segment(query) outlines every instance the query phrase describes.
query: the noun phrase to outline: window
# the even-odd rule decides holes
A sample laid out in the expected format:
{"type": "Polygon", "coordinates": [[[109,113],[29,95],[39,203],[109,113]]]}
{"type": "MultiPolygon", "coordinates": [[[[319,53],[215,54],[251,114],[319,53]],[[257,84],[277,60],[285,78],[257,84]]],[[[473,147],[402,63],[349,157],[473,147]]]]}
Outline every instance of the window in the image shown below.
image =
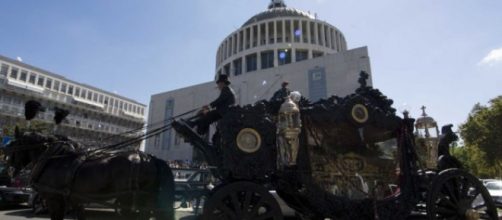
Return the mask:
{"type": "Polygon", "coordinates": [[[237,59],[233,61],[234,71],[233,71],[235,76],[237,76],[241,74],[242,74],[242,59],[240,58],[238,59],[237,59]]]}
{"type": "Polygon", "coordinates": [[[51,89],[52,87],[52,79],[48,78],[47,78],[45,86],[46,88],[51,89]]]}
{"type": "Polygon", "coordinates": [[[274,51],[270,50],[271,51],[265,51],[261,53],[261,68],[264,69],[270,68],[274,66],[274,51]]]}
{"type": "Polygon", "coordinates": [[[9,67],[8,65],[4,64],[2,64],[0,70],[0,75],[7,76],[8,71],[9,67]]]}
{"type": "Polygon", "coordinates": [[[123,106],[123,102],[121,101],[119,101],[119,107],[120,109],[124,109],[123,106]]]}
{"type": "Polygon", "coordinates": [[[246,57],[246,71],[248,72],[257,70],[257,56],[256,54],[252,54],[247,56],[246,57]]]}
{"type": "Polygon", "coordinates": [[[252,27],[253,32],[252,34],[253,38],[252,45],[250,46],[255,47],[257,46],[258,36],[258,26],[256,25],[252,27]]]}
{"type": "Polygon", "coordinates": [[[59,90],[63,93],[66,93],[67,88],[67,84],[66,83],[62,83],[61,88],[61,90],[59,90]]]}
{"type": "Polygon", "coordinates": [[[279,65],[282,65],[291,63],[291,50],[285,49],[281,49],[283,50],[278,50],[278,57],[279,65]]]}
{"type": "Polygon", "coordinates": [[[302,33],[302,29],[301,31],[299,24],[300,26],[300,21],[296,20],[294,21],[293,22],[294,38],[294,42],[300,42],[300,40],[302,33]]]}
{"type": "Polygon", "coordinates": [[[277,22],[276,20],[277,30],[277,38],[276,42],[278,43],[282,43],[283,41],[284,34],[283,31],[283,24],[282,20],[278,20],[277,22]]]}
{"type": "Polygon", "coordinates": [[[103,103],[103,97],[104,97],[101,93],[99,96],[99,103],[103,103]]]}
{"type": "Polygon", "coordinates": [[[297,62],[308,59],[308,51],[306,50],[297,50],[296,53],[296,62],[297,62]]]}
{"type": "Polygon", "coordinates": [[[97,102],[98,98],[98,94],[96,93],[94,93],[93,96],[93,101],[96,102],[97,102]]]}
{"type": "Polygon", "coordinates": [[[13,67],[11,70],[11,72],[10,77],[16,79],[17,79],[18,75],[18,71],[20,71],[18,69],[13,67]]]}
{"type": "Polygon", "coordinates": [[[230,72],[230,64],[228,64],[224,66],[224,74],[228,76],[230,72]]]}
{"type": "Polygon", "coordinates": [[[19,80],[24,81],[26,82],[28,73],[26,70],[22,70],[20,76],[19,80]]]}
{"type": "Polygon", "coordinates": [[[73,89],[74,89],[73,85],[70,85],[68,88],[68,94],[72,95],[73,93],[73,89]]]}
{"type": "Polygon", "coordinates": [[[44,83],[44,77],[43,76],[39,76],[38,80],[37,85],[43,87],[44,83]]]}
{"type": "Polygon", "coordinates": [[[107,105],[108,105],[108,97],[105,97],[104,100],[104,104],[107,105]]]}
{"type": "Polygon", "coordinates": [[[311,42],[309,43],[313,44],[316,44],[315,31],[315,24],[312,22],[310,22],[310,38],[311,42]]]}
{"type": "Polygon", "coordinates": [[[87,95],[87,99],[89,100],[93,99],[92,98],[93,93],[90,91],[88,91],[87,95]]]}
{"type": "Polygon", "coordinates": [[[263,22],[260,26],[260,45],[265,45],[266,43],[266,37],[267,39],[266,32],[266,24],[264,23],[263,22]]]}
{"type": "Polygon", "coordinates": [[[320,57],[324,55],[324,53],[319,51],[313,51],[313,58],[320,57]]]}
{"type": "Polygon", "coordinates": [[[80,89],[81,88],[77,87],[75,89],[75,94],[74,95],[78,97],[79,95],[80,97],[80,89]]]}
{"type": "Polygon", "coordinates": [[[301,21],[302,30],[300,28],[300,36],[302,36],[303,42],[304,43],[308,43],[308,36],[304,35],[303,34],[303,30],[304,30],[307,30],[307,21],[301,21]]]}
{"type": "Polygon", "coordinates": [[[80,93],[80,97],[83,98],[87,97],[86,96],[87,90],[86,89],[82,89],[82,92],[80,93]]]}
{"type": "Polygon", "coordinates": [[[59,91],[60,83],[59,81],[54,81],[54,85],[53,89],[56,91],[59,91]]]}
{"type": "Polygon", "coordinates": [[[34,84],[35,84],[36,80],[36,74],[34,73],[30,73],[29,79],[29,83],[34,84]]]}
{"type": "Polygon", "coordinates": [[[271,44],[275,43],[274,33],[275,35],[274,30],[275,22],[269,22],[268,25],[268,30],[269,44],[271,44]]]}

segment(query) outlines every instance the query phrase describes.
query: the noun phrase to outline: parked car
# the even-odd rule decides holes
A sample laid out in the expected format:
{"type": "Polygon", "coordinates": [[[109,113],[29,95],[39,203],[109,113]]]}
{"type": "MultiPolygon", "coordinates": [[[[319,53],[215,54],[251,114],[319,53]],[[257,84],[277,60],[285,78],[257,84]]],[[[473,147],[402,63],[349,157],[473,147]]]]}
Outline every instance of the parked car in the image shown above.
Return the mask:
{"type": "Polygon", "coordinates": [[[500,180],[491,180],[493,181],[488,181],[484,184],[490,194],[495,202],[498,203],[502,203],[502,181],[500,180]]]}
{"type": "Polygon", "coordinates": [[[11,179],[10,184],[5,186],[0,186],[0,205],[4,206],[7,205],[16,205],[25,203],[29,203],[30,196],[33,192],[29,185],[29,171],[22,171],[19,175],[11,179]]]}
{"type": "Polygon", "coordinates": [[[11,183],[11,178],[9,174],[9,170],[7,165],[3,163],[0,162],[0,186],[9,186],[11,183]]]}

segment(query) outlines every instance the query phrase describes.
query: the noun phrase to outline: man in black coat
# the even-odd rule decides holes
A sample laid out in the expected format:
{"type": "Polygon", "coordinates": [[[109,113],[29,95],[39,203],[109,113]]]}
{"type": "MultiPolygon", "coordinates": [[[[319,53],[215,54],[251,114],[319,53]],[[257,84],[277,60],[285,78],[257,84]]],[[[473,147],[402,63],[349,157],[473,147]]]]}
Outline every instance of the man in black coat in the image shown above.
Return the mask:
{"type": "Polygon", "coordinates": [[[288,87],[289,83],[290,82],[285,81],[281,84],[281,88],[274,93],[271,99],[271,101],[277,101],[282,102],[284,101],[286,97],[290,95],[290,91],[288,87]]]}
{"type": "Polygon", "coordinates": [[[219,75],[218,79],[216,82],[220,93],[219,97],[208,105],[204,106],[202,110],[199,115],[199,118],[192,124],[197,126],[197,131],[199,134],[203,134],[208,133],[209,125],[218,120],[229,110],[229,108],[235,104],[235,94],[233,90],[230,86],[230,82],[227,75],[219,75]]]}

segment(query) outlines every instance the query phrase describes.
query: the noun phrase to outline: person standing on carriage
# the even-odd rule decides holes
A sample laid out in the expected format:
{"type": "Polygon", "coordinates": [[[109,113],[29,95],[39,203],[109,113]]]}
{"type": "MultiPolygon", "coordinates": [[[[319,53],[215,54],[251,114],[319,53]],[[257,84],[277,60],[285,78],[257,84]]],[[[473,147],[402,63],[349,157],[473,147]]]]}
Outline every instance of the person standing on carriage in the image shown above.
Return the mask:
{"type": "Polygon", "coordinates": [[[234,91],[229,85],[231,84],[229,80],[227,75],[219,75],[219,76],[216,82],[217,86],[220,91],[220,94],[217,99],[212,102],[208,105],[204,106],[198,116],[194,121],[188,122],[192,127],[197,126],[197,131],[199,134],[203,134],[207,133],[209,129],[209,125],[221,119],[224,114],[234,105],[236,100],[234,91]]]}
{"type": "Polygon", "coordinates": [[[289,83],[290,82],[285,81],[281,84],[281,88],[274,93],[271,99],[271,101],[276,101],[283,102],[286,97],[290,95],[290,91],[288,87],[289,83]]]}

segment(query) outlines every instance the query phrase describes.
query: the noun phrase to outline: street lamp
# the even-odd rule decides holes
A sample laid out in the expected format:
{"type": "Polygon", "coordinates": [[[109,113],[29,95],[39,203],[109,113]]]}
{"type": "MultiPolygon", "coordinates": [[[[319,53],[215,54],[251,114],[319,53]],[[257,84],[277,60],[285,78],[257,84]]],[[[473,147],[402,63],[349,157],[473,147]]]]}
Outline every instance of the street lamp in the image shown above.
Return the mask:
{"type": "Polygon", "coordinates": [[[427,115],[425,111],[426,107],[422,105],[422,117],[418,118],[415,124],[416,132],[416,137],[417,151],[420,161],[424,164],[427,169],[433,169],[437,167],[438,151],[439,135],[439,131],[437,123],[433,118],[427,115]]]}

